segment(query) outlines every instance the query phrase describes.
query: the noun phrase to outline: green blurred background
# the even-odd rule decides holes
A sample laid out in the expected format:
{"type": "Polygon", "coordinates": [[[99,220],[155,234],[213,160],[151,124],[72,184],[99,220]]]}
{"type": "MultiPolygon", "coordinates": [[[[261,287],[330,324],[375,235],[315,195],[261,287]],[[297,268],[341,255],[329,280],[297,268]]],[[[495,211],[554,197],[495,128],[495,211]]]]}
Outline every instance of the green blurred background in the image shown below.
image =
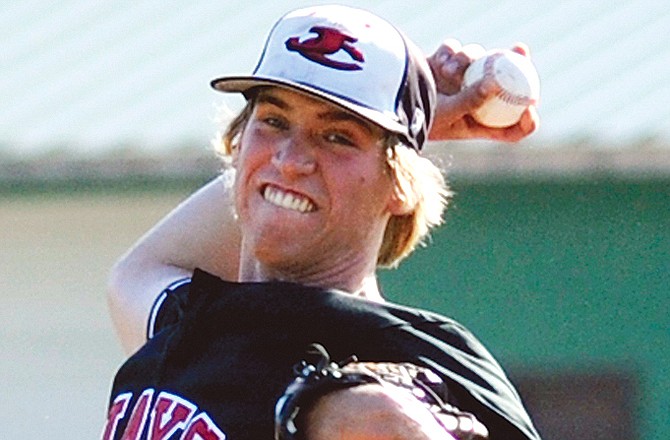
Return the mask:
{"type": "Polygon", "coordinates": [[[670,179],[585,177],[557,180],[530,179],[524,180],[454,181],[457,197],[447,216],[447,224],[433,236],[434,244],[420,251],[397,271],[383,274],[383,284],[392,298],[441,311],[461,321],[477,333],[516,380],[547,440],[582,434],[584,438],[621,439],[637,438],[670,439],[669,415],[670,311],[670,179]],[[539,401],[544,384],[556,390],[555,405],[539,401]],[[554,417],[562,418],[573,416],[561,429],[554,417]]]}

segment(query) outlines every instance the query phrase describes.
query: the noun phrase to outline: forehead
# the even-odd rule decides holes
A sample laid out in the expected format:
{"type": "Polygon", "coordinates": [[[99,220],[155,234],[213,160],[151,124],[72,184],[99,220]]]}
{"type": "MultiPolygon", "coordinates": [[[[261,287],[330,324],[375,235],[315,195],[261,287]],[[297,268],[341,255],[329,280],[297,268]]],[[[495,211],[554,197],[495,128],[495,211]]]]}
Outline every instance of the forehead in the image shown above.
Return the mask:
{"type": "Polygon", "coordinates": [[[346,121],[354,123],[360,126],[372,134],[382,137],[386,131],[380,127],[345,108],[321,98],[300,91],[282,87],[263,87],[258,90],[254,97],[254,105],[267,104],[275,106],[289,111],[294,110],[302,110],[309,109],[310,115],[316,119],[320,118],[335,121],[346,121]]]}

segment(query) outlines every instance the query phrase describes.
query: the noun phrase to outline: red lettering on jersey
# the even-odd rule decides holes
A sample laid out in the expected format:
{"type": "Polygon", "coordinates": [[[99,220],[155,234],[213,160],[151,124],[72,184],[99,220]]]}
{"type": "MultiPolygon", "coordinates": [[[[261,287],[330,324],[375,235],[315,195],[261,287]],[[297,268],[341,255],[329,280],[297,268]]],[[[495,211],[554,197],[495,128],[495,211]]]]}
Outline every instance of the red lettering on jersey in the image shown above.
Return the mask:
{"type": "MultiPolygon", "coordinates": [[[[162,392],[154,399],[155,389],[146,389],[138,398],[133,408],[121,440],[140,440],[144,432],[148,418],[149,424],[146,436],[147,440],[165,440],[174,437],[178,431],[183,431],[181,440],[224,440],[226,436],[205,412],[200,412],[193,418],[197,411],[197,406],[178,396],[167,392],[162,392]]],[[[110,407],[101,440],[110,440],[114,439],[120,422],[126,415],[129,404],[132,399],[132,392],[118,395],[110,407]]]]}
{"type": "Polygon", "coordinates": [[[201,413],[193,419],[184,433],[181,438],[181,440],[224,440],[226,436],[205,413],[201,413]]]}
{"type": "Polygon", "coordinates": [[[102,440],[112,440],[115,436],[119,421],[124,417],[129,403],[132,397],[132,393],[125,393],[116,397],[109,410],[104,430],[103,429],[102,440]]]}
{"type": "Polygon", "coordinates": [[[165,392],[161,392],[158,396],[152,410],[148,436],[148,440],[163,440],[169,438],[178,430],[183,430],[187,425],[189,420],[196,411],[197,407],[185,400],[175,395],[165,392]]]}
{"type": "Polygon", "coordinates": [[[144,428],[148,415],[151,401],[154,393],[154,389],[146,389],[141,395],[135,405],[129,421],[121,440],[139,440],[144,428]]]}

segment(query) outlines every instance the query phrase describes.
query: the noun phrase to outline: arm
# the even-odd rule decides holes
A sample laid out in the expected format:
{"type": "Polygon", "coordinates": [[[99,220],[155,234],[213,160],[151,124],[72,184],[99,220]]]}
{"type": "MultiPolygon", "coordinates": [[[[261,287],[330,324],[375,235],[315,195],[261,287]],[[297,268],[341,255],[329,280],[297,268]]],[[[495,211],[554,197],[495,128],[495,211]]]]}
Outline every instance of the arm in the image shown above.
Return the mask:
{"type": "Polygon", "coordinates": [[[455,440],[455,438],[441,426],[427,408],[410,395],[394,387],[371,384],[335,391],[320,398],[306,417],[305,439],[310,440],[383,440],[455,440]]]}
{"type": "Polygon", "coordinates": [[[146,340],[146,325],[151,306],[160,292],[177,279],[191,276],[193,269],[197,267],[226,279],[234,280],[237,276],[240,236],[233,211],[232,191],[220,177],[211,181],[187,199],[164,218],[137,242],[112,268],[108,284],[108,300],[112,318],[125,351],[129,353],[140,347],[146,340]]]}

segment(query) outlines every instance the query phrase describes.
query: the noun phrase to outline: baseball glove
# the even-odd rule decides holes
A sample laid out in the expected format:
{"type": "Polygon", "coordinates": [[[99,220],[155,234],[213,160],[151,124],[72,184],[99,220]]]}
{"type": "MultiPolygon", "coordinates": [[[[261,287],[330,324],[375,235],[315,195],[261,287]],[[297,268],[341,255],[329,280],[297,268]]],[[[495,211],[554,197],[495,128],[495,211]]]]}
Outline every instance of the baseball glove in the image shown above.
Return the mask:
{"type": "Polygon", "coordinates": [[[441,426],[451,435],[459,440],[484,440],[488,438],[488,430],[474,415],[460,410],[446,403],[441,396],[446,396],[446,384],[434,373],[430,370],[410,363],[360,362],[353,356],[340,363],[331,362],[329,355],[323,346],[316,344],[311,344],[309,353],[317,356],[317,361],[313,363],[302,361],[294,367],[294,378],[278,401],[275,408],[275,440],[300,440],[304,438],[301,428],[301,420],[318,398],[336,390],[372,383],[395,386],[408,391],[430,411],[441,426]]]}

